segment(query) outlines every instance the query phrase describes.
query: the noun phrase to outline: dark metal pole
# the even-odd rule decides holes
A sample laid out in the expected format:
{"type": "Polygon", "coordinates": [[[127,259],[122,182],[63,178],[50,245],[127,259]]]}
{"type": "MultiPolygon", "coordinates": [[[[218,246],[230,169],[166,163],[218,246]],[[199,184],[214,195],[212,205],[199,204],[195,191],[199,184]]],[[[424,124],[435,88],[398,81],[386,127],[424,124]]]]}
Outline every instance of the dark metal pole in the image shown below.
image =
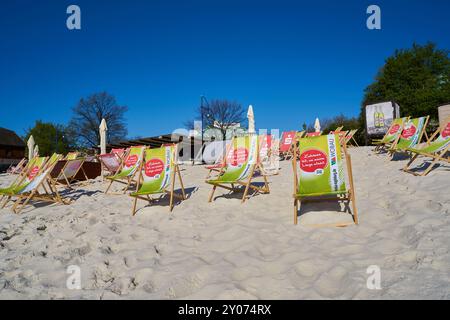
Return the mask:
{"type": "Polygon", "coordinates": [[[55,149],[55,153],[58,153],[58,130],[55,126],[55,132],[56,142],[55,149]]]}
{"type": "Polygon", "coordinates": [[[203,100],[203,95],[200,97],[201,101],[200,107],[201,115],[201,142],[203,148],[203,140],[204,138],[203,133],[204,117],[203,100]]]}

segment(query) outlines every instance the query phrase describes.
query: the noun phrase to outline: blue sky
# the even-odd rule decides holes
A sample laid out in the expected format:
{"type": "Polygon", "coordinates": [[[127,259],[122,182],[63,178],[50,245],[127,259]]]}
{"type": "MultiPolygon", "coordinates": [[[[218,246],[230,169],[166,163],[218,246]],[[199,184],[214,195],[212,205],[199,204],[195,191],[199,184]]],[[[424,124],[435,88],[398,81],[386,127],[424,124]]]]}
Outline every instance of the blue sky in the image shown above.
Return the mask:
{"type": "Polygon", "coordinates": [[[66,124],[71,116],[71,109],[81,97],[104,90],[116,96],[119,103],[129,107],[126,117],[130,136],[150,136],[171,132],[191,118],[202,94],[209,98],[225,98],[254,106],[257,128],[297,129],[303,122],[312,123],[316,117],[326,117],[342,113],[350,116],[358,114],[364,88],[372,81],[385,59],[397,48],[408,48],[414,43],[436,42],[440,48],[450,49],[450,25],[447,18],[450,11],[450,0],[421,1],[403,0],[377,1],[299,1],[191,0],[187,1],[63,0],[6,0],[0,2],[0,125],[23,134],[37,119],[66,124]],[[79,4],[82,14],[82,30],[70,31],[66,28],[66,7],[71,4],[79,4]],[[366,8],[371,4],[380,5],[382,13],[382,30],[367,30],[366,25],[366,8]]]}

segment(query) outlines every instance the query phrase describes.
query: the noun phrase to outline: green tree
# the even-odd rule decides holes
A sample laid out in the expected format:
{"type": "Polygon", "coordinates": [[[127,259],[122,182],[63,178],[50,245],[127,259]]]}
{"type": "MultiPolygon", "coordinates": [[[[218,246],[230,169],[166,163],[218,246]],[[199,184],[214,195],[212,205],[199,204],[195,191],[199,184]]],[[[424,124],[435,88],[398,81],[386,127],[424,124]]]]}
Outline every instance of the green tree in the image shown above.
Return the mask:
{"type": "Polygon", "coordinates": [[[65,127],[59,124],[47,123],[38,120],[33,127],[28,130],[24,138],[25,142],[29,140],[28,139],[32,134],[36,144],[39,146],[39,152],[40,156],[49,156],[55,152],[62,154],[66,154],[71,148],[71,144],[68,135],[67,136],[65,127]]]}
{"type": "Polygon", "coordinates": [[[450,66],[449,51],[438,49],[435,44],[429,43],[422,46],[414,43],[411,49],[406,49],[396,50],[393,56],[386,59],[385,64],[379,71],[374,82],[365,89],[360,118],[361,123],[364,124],[364,105],[393,100],[397,102],[400,106],[401,115],[416,117],[426,115],[430,115],[433,120],[437,119],[438,115],[437,106],[450,102],[450,66]]]}
{"type": "MultiPolygon", "coordinates": [[[[321,120],[321,130],[325,133],[332,131],[341,126],[344,126],[343,131],[348,131],[354,129],[358,129],[358,131],[354,137],[356,141],[357,141],[359,145],[363,145],[365,140],[363,131],[363,127],[360,122],[358,117],[347,117],[342,114],[329,118],[325,118],[321,120]]],[[[313,131],[313,122],[308,127],[309,131],[313,131]]]]}

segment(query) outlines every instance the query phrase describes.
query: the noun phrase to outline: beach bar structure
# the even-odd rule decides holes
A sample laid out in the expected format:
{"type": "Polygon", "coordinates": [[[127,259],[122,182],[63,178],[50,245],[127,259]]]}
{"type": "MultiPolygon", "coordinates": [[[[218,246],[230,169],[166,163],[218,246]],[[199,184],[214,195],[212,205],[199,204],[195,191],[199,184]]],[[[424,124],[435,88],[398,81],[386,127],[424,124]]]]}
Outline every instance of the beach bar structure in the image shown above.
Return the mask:
{"type": "Polygon", "coordinates": [[[175,143],[179,143],[178,150],[178,158],[180,162],[185,163],[193,163],[196,158],[201,151],[203,143],[201,139],[196,138],[192,136],[179,134],[173,133],[175,134],[166,134],[152,137],[140,138],[132,139],[134,140],[121,141],[117,143],[112,143],[107,145],[107,153],[113,148],[127,148],[133,146],[138,146],[143,145],[148,146],[152,148],[158,148],[162,146],[175,143]]]}
{"type": "Polygon", "coordinates": [[[25,156],[25,150],[26,146],[24,142],[14,131],[3,128],[0,128],[0,173],[7,169],[10,165],[14,165],[20,162],[25,156]]]}

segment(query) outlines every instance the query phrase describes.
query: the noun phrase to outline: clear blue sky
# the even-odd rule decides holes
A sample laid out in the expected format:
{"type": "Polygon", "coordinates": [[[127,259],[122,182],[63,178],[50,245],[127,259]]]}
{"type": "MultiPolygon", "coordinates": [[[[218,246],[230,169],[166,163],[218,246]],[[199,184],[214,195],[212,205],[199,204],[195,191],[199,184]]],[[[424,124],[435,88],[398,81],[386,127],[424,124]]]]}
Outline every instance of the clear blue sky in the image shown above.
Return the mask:
{"type": "Polygon", "coordinates": [[[428,41],[436,42],[440,48],[450,49],[450,25],[448,21],[450,0],[416,1],[411,0],[367,1],[301,1],[191,0],[187,1],[63,0],[2,0],[0,6],[0,126],[12,129],[21,134],[38,119],[66,124],[71,116],[71,109],[80,98],[91,93],[105,90],[116,96],[119,103],[129,107],[126,117],[130,136],[149,136],[170,132],[191,118],[202,94],[210,98],[226,98],[238,101],[244,105],[253,104],[257,128],[278,128],[282,130],[299,128],[303,122],[312,123],[315,117],[331,116],[342,112],[349,116],[358,114],[364,88],[371,82],[386,58],[397,48],[410,47],[414,41],[422,44],[428,41]],[[69,31],[66,27],[66,7],[71,4],[80,5],[82,13],[82,31],[69,31]],[[366,28],[366,8],[371,4],[380,5],[382,12],[382,31],[371,31],[366,28]]]}

